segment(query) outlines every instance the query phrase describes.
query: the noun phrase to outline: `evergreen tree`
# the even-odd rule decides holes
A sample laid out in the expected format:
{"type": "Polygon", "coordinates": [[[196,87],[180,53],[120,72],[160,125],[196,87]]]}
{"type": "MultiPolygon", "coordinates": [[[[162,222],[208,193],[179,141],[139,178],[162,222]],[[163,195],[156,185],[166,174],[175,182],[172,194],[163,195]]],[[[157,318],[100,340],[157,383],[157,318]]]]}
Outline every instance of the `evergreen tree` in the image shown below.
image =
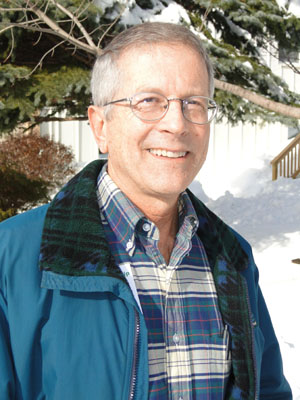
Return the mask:
{"type": "MultiPolygon", "coordinates": [[[[207,46],[215,67],[216,77],[219,81],[224,81],[263,95],[267,98],[283,104],[299,105],[300,95],[288,90],[288,86],[280,77],[276,76],[266,64],[265,56],[269,53],[279,58],[279,50],[284,50],[286,55],[298,53],[300,49],[300,19],[279,7],[275,0],[224,0],[215,0],[209,1],[195,0],[181,2],[188,9],[192,24],[195,28],[202,27],[202,33],[206,40],[207,46]]],[[[258,116],[267,121],[279,121],[289,124],[293,124],[297,122],[290,119],[269,111],[242,98],[222,90],[216,90],[216,101],[222,105],[223,112],[231,122],[245,121],[256,122],[258,116]]],[[[300,72],[287,57],[287,62],[296,74],[300,72]]],[[[217,84],[218,89],[223,85],[217,84]]]]}
{"type": "Polygon", "coordinates": [[[57,118],[54,113],[65,111],[64,119],[85,119],[87,107],[90,101],[89,76],[96,55],[100,53],[102,48],[114,35],[132,24],[169,16],[171,6],[181,15],[181,23],[186,24],[199,33],[204,41],[213,60],[216,72],[216,100],[222,107],[222,114],[232,122],[245,121],[256,122],[259,116],[264,120],[279,120],[284,123],[295,124],[300,115],[299,95],[288,90],[288,86],[265,65],[263,51],[276,51],[279,47],[284,48],[286,52],[299,51],[300,35],[300,20],[278,6],[275,0],[193,0],[172,2],[168,0],[105,1],[57,0],[0,0],[0,132],[10,131],[20,123],[31,121],[37,123],[57,118]],[[265,109],[266,99],[277,102],[271,105],[276,112],[265,109]]]}

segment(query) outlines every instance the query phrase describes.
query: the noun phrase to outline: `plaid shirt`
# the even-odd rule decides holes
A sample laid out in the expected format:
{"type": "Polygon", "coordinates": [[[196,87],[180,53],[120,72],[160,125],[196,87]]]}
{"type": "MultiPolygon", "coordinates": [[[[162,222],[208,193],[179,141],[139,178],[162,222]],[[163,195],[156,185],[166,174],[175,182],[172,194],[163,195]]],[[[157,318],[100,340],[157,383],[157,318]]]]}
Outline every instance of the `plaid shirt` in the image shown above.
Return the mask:
{"type": "Polygon", "coordinates": [[[109,245],[116,262],[125,275],[144,317],[148,331],[149,387],[149,400],[173,399],[180,400],[200,399],[215,400],[224,398],[231,365],[228,330],[223,325],[217,302],[217,295],[213,279],[203,244],[195,233],[198,226],[198,218],[188,196],[185,192],[181,194],[178,205],[179,227],[169,264],[167,266],[158,248],[159,236],[158,228],[149,220],[140,211],[118,188],[108,175],[104,166],[98,178],[97,193],[101,217],[109,245]]]}

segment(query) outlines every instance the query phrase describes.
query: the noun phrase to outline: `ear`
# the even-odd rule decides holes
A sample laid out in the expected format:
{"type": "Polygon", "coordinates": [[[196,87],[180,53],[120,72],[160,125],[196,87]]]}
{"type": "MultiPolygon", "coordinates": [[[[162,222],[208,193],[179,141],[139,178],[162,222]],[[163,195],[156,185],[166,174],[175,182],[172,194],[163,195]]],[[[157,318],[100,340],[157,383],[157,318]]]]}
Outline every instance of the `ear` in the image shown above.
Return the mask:
{"type": "Polygon", "coordinates": [[[106,120],[104,115],[104,111],[103,107],[91,106],[88,109],[88,114],[90,125],[94,135],[95,140],[101,153],[107,153],[108,151],[107,141],[106,134],[106,120]]]}

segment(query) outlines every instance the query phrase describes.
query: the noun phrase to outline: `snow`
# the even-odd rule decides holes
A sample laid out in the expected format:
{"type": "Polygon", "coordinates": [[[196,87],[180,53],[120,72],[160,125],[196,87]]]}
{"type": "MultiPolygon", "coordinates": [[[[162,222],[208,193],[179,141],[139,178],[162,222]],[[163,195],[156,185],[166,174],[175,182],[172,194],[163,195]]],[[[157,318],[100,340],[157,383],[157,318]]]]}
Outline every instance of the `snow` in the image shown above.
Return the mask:
{"type": "Polygon", "coordinates": [[[292,1],[288,10],[290,12],[295,15],[295,16],[300,17],[300,2],[299,0],[295,0],[293,1],[292,1]]]}
{"type": "Polygon", "coordinates": [[[300,0],[289,0],[291,1],[283,0],[277,0],[278,5],[282,7],[287,8],[288,11],[298,17],[300,17],[300,0]]]}
{"type": "Polygon", "coordinates": [[[253,67],[251,63],[248,61],[247,61],[243,63],[244,67],[245,67],[253,71],[253,67]]]}
{"type": "Polygon", "coordinates": [[[300,265],[294,263],[290,260],[300,258],[300,179],[281,178],[276,181],[271,181],[271,168],[268,160],[262,159],[256,162],[256,166],[244,171],[241,175],[230,180],[226,177],[227,188],[214,199],[208,196],[207,193],[214,193],[214,188],[225,181],[223,176],[203,180],[201,185],[198,181],[194,181],[191,186],[192,191],[202,199],[207,206],[249,241],[253,248],[254,256],[260,272],[260,283],[273,323],[282,353],[285,374],[292,388],[294,400],[300,400],[300,320],[299,316],[300,294],[300,265]]]}
{"type": "Polygon", "coordinates": [[[126,26],[136,25],[145,22],[160,22],[183,23],[190,24],[190,19],[186,10],[182,6],[171,0],[166,0],[163,2],[159,0],[151,0],[152,8],[143,9],[133,0],[122,0],[117,2],[114,0],[94,0],[94,3],[101,8],[104,13],[107,8],[113,8],[112,13],[105,15],[111,19],[115,19],[121,14],[120,23],[126,26]]]}
{"type": "MultiPolygon", "coordinates": [[[[237,24],[233,23],[231,19],[227,17],[225,17],[225,19],[231,31],[237,35],[238,36],[243,37],[249,40],[249,41],[252,40],[252,36],[251,35],[247,30],[243,29],[239,26],[237,24]]],[[[242,10],[242,12],[245,12],[245,10],[242,10]]]]}
{"type": "Polygon", "coordinates": [[[180,23],[184,21],[189,24],[190,20],[186,11],[183,7],[173,1],[165,1],[169,4],[167,6],[163,5],[160,1],[153,1],[154,7],[151,9],[144,10],[136,4],[133,8],[127,7],[123,13],[122,12],[121,23],[124,25],[134,25],[139,24],[145,22],[163,22],[180,23]]]}

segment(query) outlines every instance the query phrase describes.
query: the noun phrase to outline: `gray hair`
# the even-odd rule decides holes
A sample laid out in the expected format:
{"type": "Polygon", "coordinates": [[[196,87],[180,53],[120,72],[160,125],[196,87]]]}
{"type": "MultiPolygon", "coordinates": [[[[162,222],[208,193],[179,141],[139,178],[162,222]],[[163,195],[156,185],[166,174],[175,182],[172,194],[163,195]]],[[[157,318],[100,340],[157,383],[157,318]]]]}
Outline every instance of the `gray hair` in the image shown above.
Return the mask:
{"type": "Polygon", "coordinates": [[[206,51],[200,39],[186,27],[170,23],[154,22],[149,22],[134,26],[122,32],[114,38],[104,50],[102,54],[97,58],[92,71],[91,87],[93,102],[95,106],[102,106],[111,101],[115,95],[120,84],[121,77],[121,73],[118,62],[123,52],[130,49],[159,43],[178,44],[182,44],[193,49],[198,53],[205,63],[207,69],[209,82],[209,94],[212,98],[214,90],[214,74],[213,67],[206,51]]]}

